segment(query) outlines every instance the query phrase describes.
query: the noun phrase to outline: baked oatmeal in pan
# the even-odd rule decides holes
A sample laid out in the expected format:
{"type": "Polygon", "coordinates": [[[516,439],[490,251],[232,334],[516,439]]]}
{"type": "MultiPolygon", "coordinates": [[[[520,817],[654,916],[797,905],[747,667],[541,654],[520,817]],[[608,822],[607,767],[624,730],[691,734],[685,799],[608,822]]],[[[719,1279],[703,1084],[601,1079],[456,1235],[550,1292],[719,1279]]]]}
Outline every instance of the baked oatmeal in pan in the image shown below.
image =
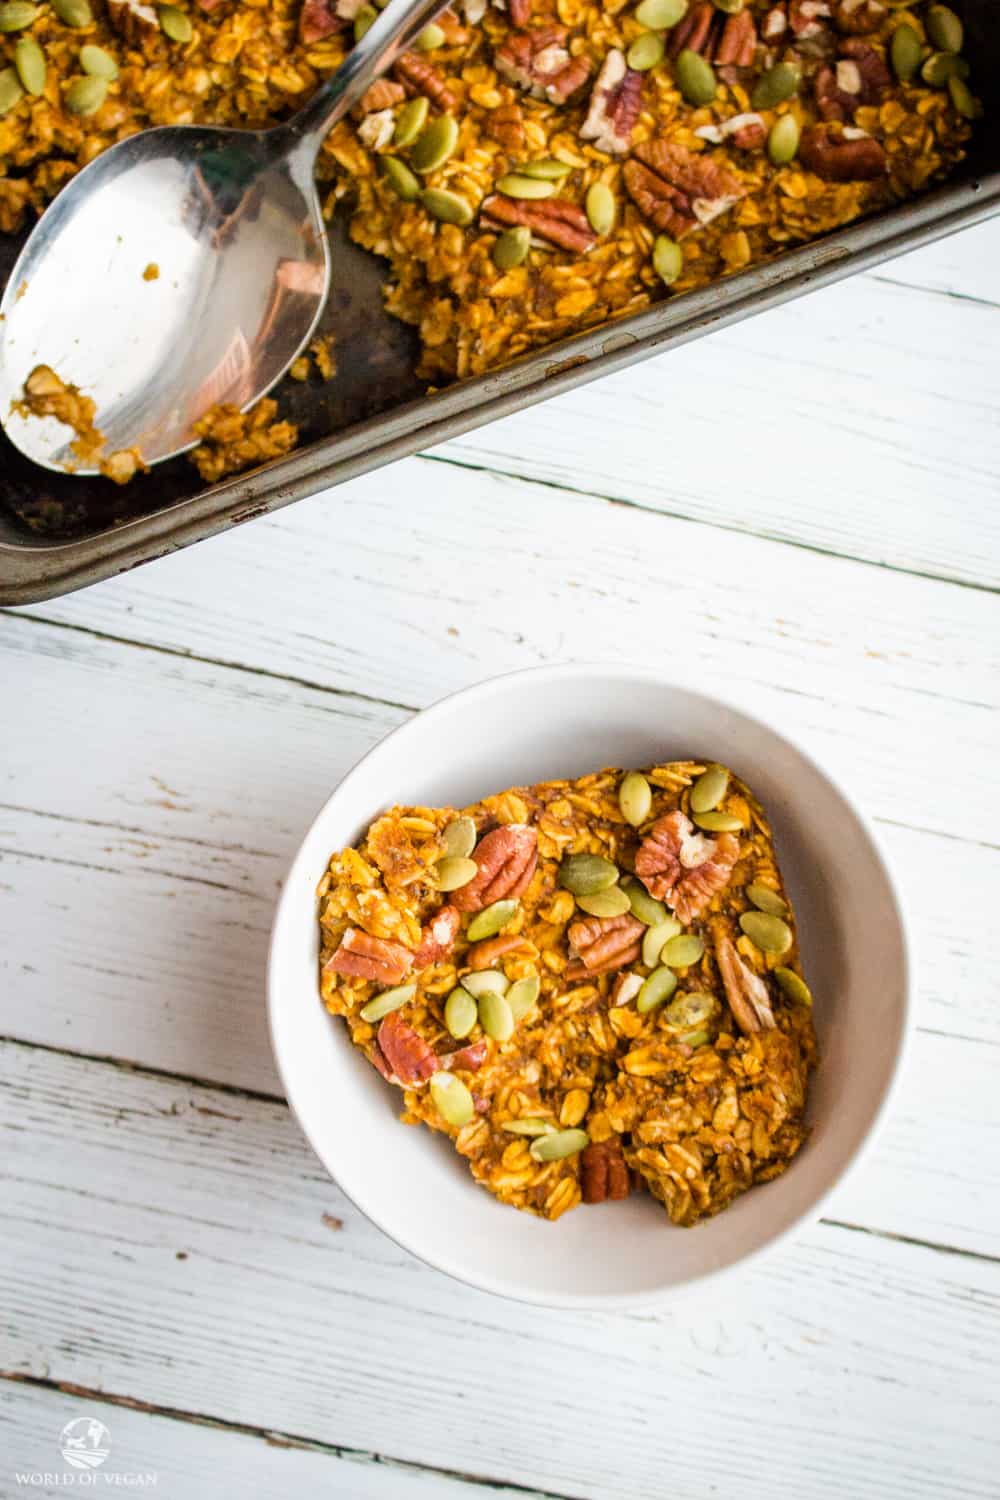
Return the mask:
{"type": "MultiPolygon", "coordinates": [[[[920,0],[555,0],[464,0],[439,18],[327,139],[318,164],[329,214],[343,202],[355,241],[389,260],[385,297],[389,311],[420,329],[422,378],[438,384],[485,371],[553,340],[691,289],[919,192],[960,161],[979,107],[962,49],[963,23],[949,7],[920,0]]],[[[181,5],[122,0],[0,0],[0,232],[16,232],[81,167],[117,140],[147,126],[191,122],[260,128],[289,116],[332,73],[377,12],[363,0],[185,0],[181,5]]],[[[249,428],[230,407],[208,415],[195,460],[207,480],[289,450],[298,434],[282,417],[280,396],[266,400],[249,428]]]]}
{"type": "Polygon", "coordinates": [[[322,999],[329,1010],[345,1019],[353,1042],[403,1097],[403,1121],[446,1133],[479,1182],[503,1202],[555,1220],[571,1208],[648,1189],[676,1223],[687,1226],[722,1209],[738,1194],[783,1172],[805,1139],[804,1110],[816,1050],[809,989],[801,970],[794,914],[780,874],[766,815],[748,787],[722,765],[671,761],[642,772],[607,769],[581,778],[510,789],[464,809],[395,807],[373,823],[357,847],[335,853],[319,888],[322,999]]]}

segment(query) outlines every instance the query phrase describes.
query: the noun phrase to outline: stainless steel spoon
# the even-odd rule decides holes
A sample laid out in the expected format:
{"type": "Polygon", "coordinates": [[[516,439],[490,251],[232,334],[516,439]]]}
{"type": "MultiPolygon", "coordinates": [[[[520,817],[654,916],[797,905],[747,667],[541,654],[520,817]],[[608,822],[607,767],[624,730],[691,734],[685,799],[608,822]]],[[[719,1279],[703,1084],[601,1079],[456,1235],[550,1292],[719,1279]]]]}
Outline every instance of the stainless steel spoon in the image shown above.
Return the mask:
{"type": "Polygon", "coordinates": [[[12,410],[31,371],[41,362],[96,401],[96,423],[105,438],[105,454],[137,446],[146,464],[160,462],[194,445],[193,424],[219,401],[247,408],[275,384],[310,340],[335,275],[312,171],[324,136],[445,6],[448,0],[392,0],[325,86],[287,124],[257,132],[202,126],[156,127],[122,141],[95,159],[66,186],[39,220],[16,263],[0,306],[0,422],[21,453],[47,468],[97,473],[71,453],[72,431],[54,418],[25,417],[12,410]]]}

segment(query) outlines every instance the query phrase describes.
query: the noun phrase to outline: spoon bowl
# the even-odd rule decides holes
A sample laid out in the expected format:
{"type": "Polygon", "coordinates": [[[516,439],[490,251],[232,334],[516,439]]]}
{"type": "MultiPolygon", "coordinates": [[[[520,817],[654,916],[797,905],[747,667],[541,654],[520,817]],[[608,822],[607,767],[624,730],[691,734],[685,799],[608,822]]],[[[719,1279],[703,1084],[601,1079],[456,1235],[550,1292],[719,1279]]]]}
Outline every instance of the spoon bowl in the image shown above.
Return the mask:
{"type": "Polygon", "coordinates": [[[145,464],[158,463],[196,444],[195,424],[220,402],[246,409],[272,388],[307,344],[319,320],[334,274],[313,170],[324,135],[442,8],[446,0],[393,0],[334,75],[303,110],[285,125],[257,132],[205,126],[160,127],[125,139],[95,159],[68,184],[43,214],[17,261],[0,304],[0,422],[21,453],[46,468],[94,474],[101,459],[119,450],[137,448],[145,464]],[[54,417],[40,417],[18,409],[29,374],[41,363],[94,400],[104,452],[83,462],[72,450],[73,431],[54,417]]]}

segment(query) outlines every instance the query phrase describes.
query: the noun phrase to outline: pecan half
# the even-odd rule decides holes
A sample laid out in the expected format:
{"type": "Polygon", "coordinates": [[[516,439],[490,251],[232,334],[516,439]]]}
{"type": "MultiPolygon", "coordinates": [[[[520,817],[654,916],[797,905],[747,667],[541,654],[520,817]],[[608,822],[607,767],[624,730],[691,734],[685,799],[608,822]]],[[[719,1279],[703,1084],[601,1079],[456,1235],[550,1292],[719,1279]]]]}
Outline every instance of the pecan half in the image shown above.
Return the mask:
{"type": "Polygon", "coordinates": [[[569,940],[580,962],[568,965],[565,971],[566,977],[573,979],[612,971],[624,967],[638,958],[641,950],[641,938],[645,931],[644,924],[630,914],[606,918],[588,917],[571,923],[568,930],[569,940]]]}
{"type": "Polygon", "coordinates": [[[476,912],[500,899],[520,897],[527,887],[537,866],[537,835],[535,829],[527,825],[512,824],[499,827],[484,836],[475,848],[473,857],[478,872],[468,884],[452,893],[450,902],[461,912],[476,912]]]}
{"type": "Polygon", "coordinates": [[[456,109],[458,104],[457,97],[431,64],[414,52],[405,52],[396,61],[393,70],[410,92],[426,95],[441,112],[448,113],[456,109]]]}
{"type": "Polygon", "coordinates": [[[140,46],[144,38],[160,34],[160,27],[157,13],[154,7],[139,0],[107,0],[106,7],[109,21],[114,28],[129,44],[140,46]]]}
{"type": "Polygon", "coordinates": [[[795,39],[800,40],[816,37],[826,30],[825,21],[831,16],[831,7],[827,0],[790,0],[788,11],[789,24],[795,39]]]}
{"type": "Polygon", "coordinates": [[[596,242],[597,237],[591,229],[585,213],[579,206],[557,198],[536,202],[526,202],[507,198],[500,195],[492,195],[483,202],[481,212],[481,222],[488,227],[501,228],[523,224],[531,229],[532,234],[568,251],[581,254],[590,250],[596,242]]]}
{"type": "Polygon", "coordinates": [[[636,873],[654,898],[665,900],[680,920],[685,923],[692,921],[704,911],[715,895],[726,887],[739,855],[739,842],[735,834],[723,833],[714,840],[696,831],[693,824],[683,812],[676,810],[657,820],[641,845],[635,860],[636,873]]]}
{"type": "Polygon", "coordinates": [[[632,130],[640,113],[642,98],[642,73],[628,67],[623,53],[617,47],[608,52],[593,89],[587,116],[580,130],[581,139],[593,141],[596,149],[612,154],[625,154],[629,149],[632,130]]]}
{"type": "Polygon", "coordinates": [[[816,75],[813,86],[818,112],[824,121],[843,121],[853,119],[855,110],[862,105],[877,104],[891,84],[891,76],[881,56],[868,44],[853,37],[842,44],[840,58],[834,67],[824,67],[816,75]]]}
{"type": "Polygon", "coordinates": [[[715,930],[715,955],[731,1011],[741,1031],[747,1035],[775,1028],[777,1023],[771,1009],[769,991],[762,978],[756,974],[743,962],[734,945],[724,930],[715,930]]]}
{"type": "Polygon", "coordinates": [[[396,985],[409,973],[413,963],[413,953],[401,944],[373,937],[361,929],[348,926],[343,935],[339,947],[324,966],[324,971],[372,980],[387,985],[396,985]]]}
{"type": "Polygon", "coordinates": [[[348,26],[360,9],[365,0],[304,0],[299,17],[299,37],[303,44],[310,45],[325,39],[348,26]]]}
{"type": "Polygon", "coordinates": [[[424,1081],[440,1068],[440,1060],[426,1041],[403,1019],[399,1011],[394,1011],[385,1017],[381,1023],[377,1036],[378,1047],[393,1076],[392,1081],[397,1081],[404,1086],[410,1086],[424,1081]]]}
{"type": "Polygon", "coordinates": [[[748,9],[726,18],[713,51],[713,61],[720,66],[732,65],[744,67],[750,66],[754,60],[757,36],[754,20],[748,9]]]}
{"type": "Polygon", "coordinates": [[[451,1053],[439,1055],[439,1061],[443,1069],[450,1071],[457,1069],[472,1071],[478,1071],[486,1060],[489,1053],[489,1042],[484,1038],[451,1053]]]}
{"type": "Polygon", "coordinates": [[[466,958],[472,970],[479,971],[490,967],[506,953],[525,948],[530,942],[523,934],[491,937],[471,946],[468,951],[466,958]]]}
{"type": "Polygon", "coordinates": [[[798,156],[805,166],[826,181],[867,181],[876,180],[886,175],[888,169],[886,155],[880,144],[870,136],[848,137],[834,133],[836,125],[815,126],[803,135],[798,156]]]}
{"type": "Polygon", "coordinates": [[[355,109],[360,116],[393,108],[406,98],[406,91],[400,83],[386,78],[380,78],[370,85],[361,98],[355,109]]]}
{"type": "Polygon", "coordinates": [[[547,99],[554,103],[562,103],[581,87],[589,76],[591,64],[584,58],[572,58],[565,45],[568,33],[564,26],[550,25],[511,33],[494,53],[494,65],[499,73],[535,97],[547,99]]]}
{"type": "Polygon", "coordinates": [[[719,14],[711,0],[701,0],[696,4],[691,6],[683,17],[670,31],[667,44],[667,52],[670,57],[675,59],[683,50],[688,49],[705,55],[705,48],[713,31],[713,23],[719,14]]]}
{"type": "Polygon", "coordinates": [[[835,7],[833,15],[834,25],[842,32],[852,35],[860,35],[869,34],[879,29],[888,14],[887,8],[878,0],[839,0],[835,7]]]}
{"type": "Polygon", "coordinates": [[[705,154],[694,153],[681,146],[661,141],[650,141],[640,145],[623,169],[625,186],[639,210],[661,231],[679,239],[698,223],[706,224],[727,210],[746,193],[740,180],[705,154]]]}
{"type": "Polygon", "coordinates": [[[754,149],[764,144],[767,137],[767,128],[762,116],[756,113],[743,113],[720,123],[698,127],[694,133],[699,137],[717,145],[730,138],[737,147],[744,150],[754,149]]]}
{"type": "Polygon", "coordinates": [[[515,150],[523,145],[526,139],[522,111],[516,103],[507,103],[497,107],[490,112],[484,127],[486,134],[510,150],[515,150]]]}
{"type": "Polygon", "coordinates": [[[460,913],[452,904],[445,904],[423,928],[420,941],[413,958],[414,966],[419,970],[437,962],[451,952],[460,927],[460,913]]]}
{"type": "Polygon", "coordinates": [[[629,1196],[631,1184],[618,1136],[607,1141],[589,1144],[581,1154],[581,1178],[582,1202],[590,1204],[611,1200],[619,1201],[629,1196]]]}

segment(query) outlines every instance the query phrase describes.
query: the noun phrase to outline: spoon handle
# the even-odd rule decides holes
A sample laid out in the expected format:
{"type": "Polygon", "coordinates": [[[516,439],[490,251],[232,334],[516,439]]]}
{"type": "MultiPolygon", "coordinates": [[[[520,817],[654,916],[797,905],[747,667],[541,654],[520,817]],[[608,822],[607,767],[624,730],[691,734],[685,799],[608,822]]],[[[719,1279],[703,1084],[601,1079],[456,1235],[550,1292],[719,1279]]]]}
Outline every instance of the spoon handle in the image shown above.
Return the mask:
{"type": "Polygon", "coordinates": [[[426,25],[448,6],[449,0],[391,0],[388,5],[356,44],[340,67],[304,108],[274,134],[283,137],[283,150],[307,160],[311,169],[323,141],[332,126],[350,110],[372,82],[389,68],[401,53],[407,50],[426,25]]]}

